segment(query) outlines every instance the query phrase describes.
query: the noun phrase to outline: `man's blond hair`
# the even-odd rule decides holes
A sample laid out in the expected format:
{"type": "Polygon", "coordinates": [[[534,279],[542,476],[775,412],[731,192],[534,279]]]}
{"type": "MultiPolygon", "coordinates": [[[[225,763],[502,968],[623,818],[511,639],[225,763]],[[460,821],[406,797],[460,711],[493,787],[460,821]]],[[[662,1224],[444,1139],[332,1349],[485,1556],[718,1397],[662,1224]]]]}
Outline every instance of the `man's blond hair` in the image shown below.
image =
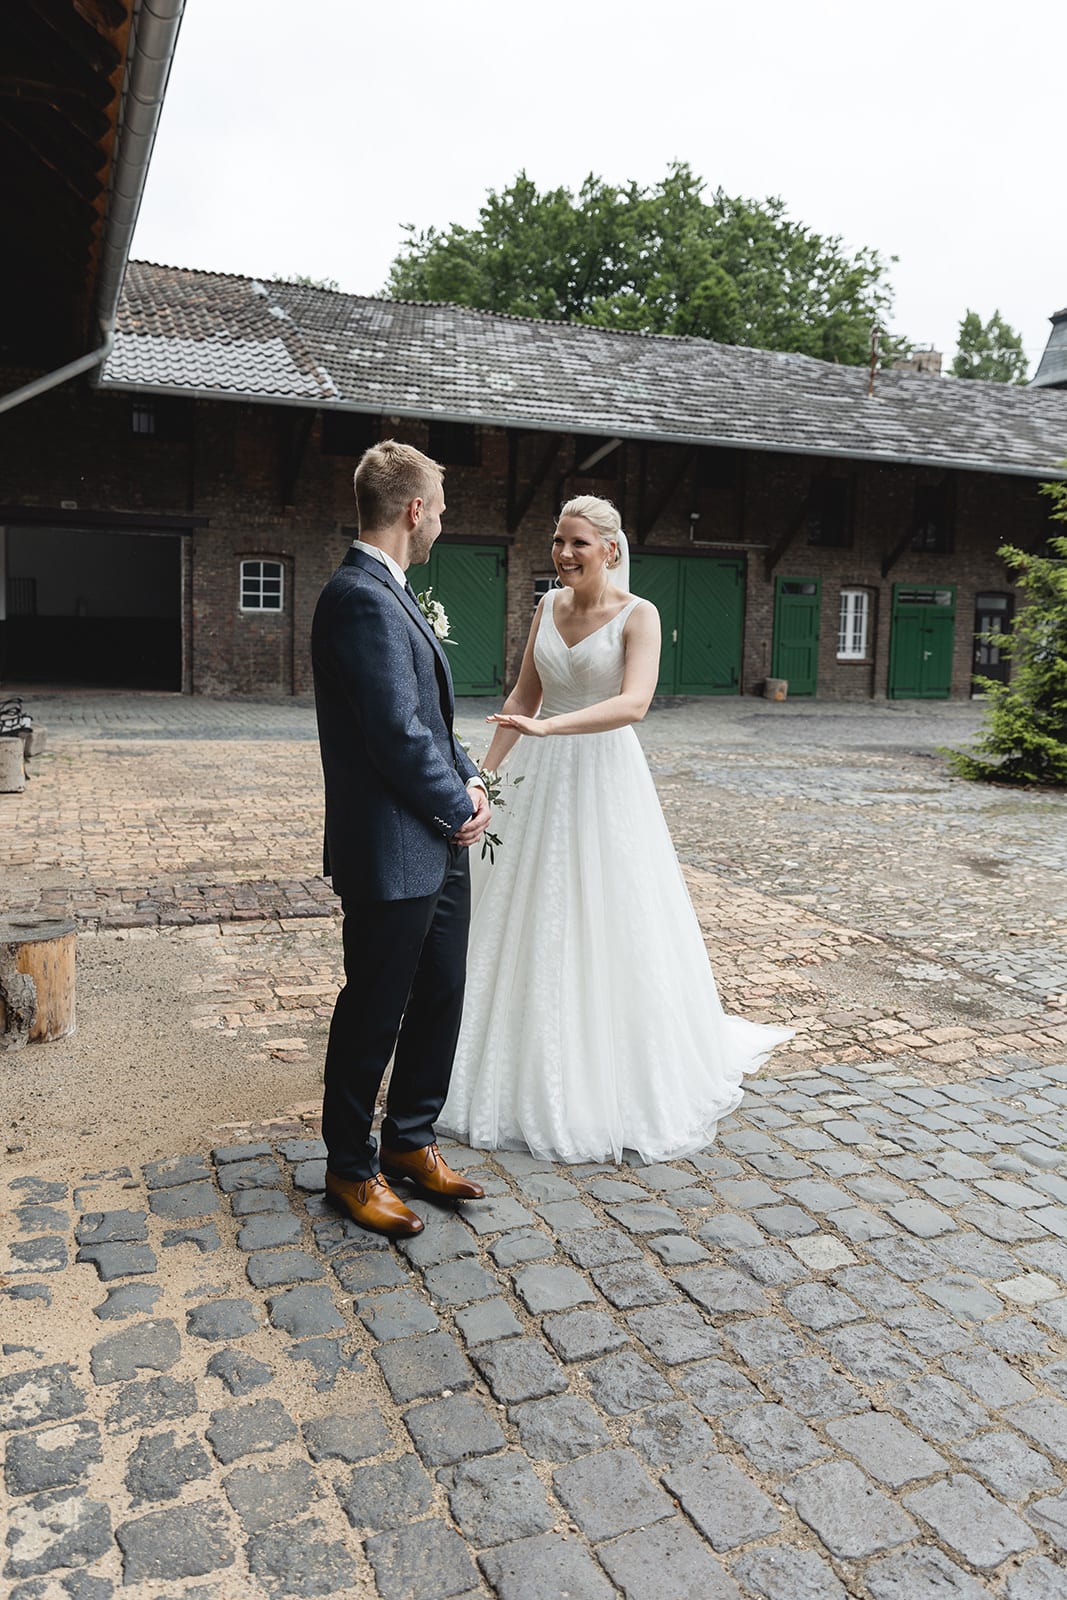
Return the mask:
{"type": "Polygon", "coordinates": [[[379,532],[394,525],[414,498],[426,500],[443,484],[444,468],[412,446],[388,438],[367,449],[358,463],[354,477],[354,485],[360,533],[379,532]]]}

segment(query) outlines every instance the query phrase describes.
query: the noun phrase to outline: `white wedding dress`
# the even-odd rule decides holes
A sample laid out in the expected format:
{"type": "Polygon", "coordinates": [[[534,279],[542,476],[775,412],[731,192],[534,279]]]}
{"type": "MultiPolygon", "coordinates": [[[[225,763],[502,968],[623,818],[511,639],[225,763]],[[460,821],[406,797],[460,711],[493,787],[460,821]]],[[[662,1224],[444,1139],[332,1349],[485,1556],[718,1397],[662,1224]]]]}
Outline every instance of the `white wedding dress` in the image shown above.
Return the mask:
{"type": "MultiPolygon", "coordinates": [[[[606,732],[519,740],[505,768],[509,780],[492,826],[502,839],[492,865],[472,850],[473,908],[464,1017],[448,1096],[438,1124],[442,1131],[479,1148],[526,1148],[541,1157],[568,1162],[619,1160],[625,1151],[651,1162],[697,1151],[714,1139],[716,1124],[741,1102],[743,1074],[751,1072],[791,1033],[724,1015],[699,928],[643,752],[632,726],[606,732]]],[[[573,711],[614,696],[621,689],[624,661],[623,626],[637,599],[594,633],[568,648],[554,624],[552,591],[545,599],[533,657],[544,689],[543,715],[573,711]]]]}

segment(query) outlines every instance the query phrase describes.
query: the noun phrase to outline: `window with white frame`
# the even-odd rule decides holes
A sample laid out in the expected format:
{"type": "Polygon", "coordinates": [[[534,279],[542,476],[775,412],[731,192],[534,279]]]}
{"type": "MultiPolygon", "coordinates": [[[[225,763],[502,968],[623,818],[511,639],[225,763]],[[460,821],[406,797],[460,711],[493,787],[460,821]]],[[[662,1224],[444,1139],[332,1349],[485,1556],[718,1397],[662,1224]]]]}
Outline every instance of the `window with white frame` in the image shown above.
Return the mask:
{"type": "Polygon", "coordinates": [[[840,594],[839,626],[837,656],[838,660],[863,660],[867,658],[869,616],[869,592],[863,589],[843,589],[840,594]]]}
{"type": "Polygon", "coordinates": [[[282,561],[255,559],[240,561],[240,610],[247,612],[282,611],[284,594],[284,570],[282,561]]]}

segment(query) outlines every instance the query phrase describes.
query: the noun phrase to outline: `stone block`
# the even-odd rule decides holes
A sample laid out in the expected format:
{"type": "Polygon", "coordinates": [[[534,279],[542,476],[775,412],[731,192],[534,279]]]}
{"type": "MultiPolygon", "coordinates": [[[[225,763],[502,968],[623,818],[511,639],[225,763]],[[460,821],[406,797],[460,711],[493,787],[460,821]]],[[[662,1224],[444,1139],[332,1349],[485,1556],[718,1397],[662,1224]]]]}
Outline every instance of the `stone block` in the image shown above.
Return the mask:
{"type": "Polygon", "coordinates": [[[918,1531],[915,1522],[884,1494],[854,1465],[844,1462],[831,1462],[810,1468],[798,1474],[783,1489],[783,1494],[802,1521],[812,1528],[832,1555],[846,1559],[859,1559],[892,1549],[913,1539],[918,1531]]]}
{"type": "Polygon", "coordinates": [[[585,1373],[594,1401],[610,1416],[627,1415],[649,1404],[675,1398],[670,1386],[650,1363],[646,1362],[635,1351],[625,1350],[604,1357],[587,1365],[585,1373]]]}
{"type": "Polygon", "coordinates": [[[522,1335],[524,1329],[506,1302],[501,1297],[482,1301],[457,1310],[455,1314],[455,1324],[468,1347],[522,1335]]]}
{"type": "Polygon", "coordinates": [[[206,1302],[187,1311],[187,1331],[193,1336],[208,1341],[232,1340],[254,1332],[263,1325],[263,1313],[246,1299],[223,1299],[206,1302]]]}
{"type": "Polygon", "coordinates": [[[1024,1522],[992,1496],[973,1478],[965,1474],[950,1474],[947,1478],[907,1496],[904,1502],[907,1508],[931,1527],[940,1540],[980,1570],[996,1567],[1009,1558],[1034,1547],[1037,1541],[1024,1522]]]}
{"type": "Polygon", "coordinates": [[[547,1600],[547,1596],[572,1596],[576,1600],[614,1600],[615,1589],[588,1553],[577,1543],[552,1532],[508,1542],[479,1556],[479,1563],[498,1600],[547,1600]]]}
{"type": "Polygon", "coordinates": [[[460,1464],[449,1477],[449,1504],[453,1519],[467,1540],[481,1549],[548,1531],[555,1525],[556,1513],[549,1507],[544,1489],[526,1457],[514,1451],[503,1455],[460,1464]]]}
{"type": "Polygon", "coordinates": [[[178,1420],[193,1415],[197,1408],[195,1387],[191,1382],[164,1377],[145,1382],[126,1384],[108,1410],[105,1421],[109,1431],[120,1433],[152,1425],[162,1421],[178,1420]]]}
{"type": "Polygon", "coordinates": [[[593,1407],[582,1397],[571,1395],[563,1395],[517,1406],[508,1415],[518,1428],[522,1447],[533,1459],[553,1461],[571,1460],[610,1443],[607,1431],[593,1407]]]}
{"type": "Polygon", "coordinates": [[[567,1389],[567,1378],[559,1364],[539,1342],[530,1338],[504,1340],[478,1347],[472,1356],[499,1403],[508,1405],[543,1397],[567,1389]]]}
{"type": "Polygon", "coordinates": [[[881,1483],[895,1490],[944,1470],[948,1463],[918,1435],[889,1415],[873,1411],[826,1422],[826,1431],[834,1441],[857,1460],[862,1468],[881,1483]]]}
{"type": "Polygon", "coordinates": [[[627,1324],[653,1355],[669,1366],[719,1355],[723,1352],[721,1338],[696,1306],[685,1301],[634,1311],[626,1318],[627,1324]]]}
{"type": "Polygon", "coordinates": [[[97,1424],[83,1418],[12,1435],[7,1445],[4,1478],[8,1494],[14,1496],[41,1493],[74,1485],[84,1480],[91,1466],[103,1460],[97,1424]]]}
{"type": "Polygon", "coordinates": [[[133,1378],[139,1369],[166,1371],[177,1361],[181,1353],[179,1333],[174,1323],[166,1319],[155,1319],[137,1323],[92,1345],[90,1352],[90,1368],[95,1382],[100,1386],[133,1378]]]}
{"type": "Polygon", "coordinates": [[[330,1596],[342,1591],[350,1591],[357,1581],[358,1568],[344,1542],[326,1539],[324,1525],[313,1519],[289,1526],[277,1526],[253,1533],[248,1542],[247,1553],[250,1571],[269,1594],[292,1596],[330,1596]]]}
{"type": "Polygon", "coordinates": [[[84,1392],[74,1384],[72,1369],[62,1363],[14,1372],[0,1380],[0,1431],[30,1427],[44,1421],[62,1421],[86,1410],[84,1392]]]}
{"type": "Polygon", "coordinates": [[[505,1437],[496,1419],[484,1404],[473,1396],[461,1394],[428,1401],[413,1406],[405,1413],[404,1420],[419,1454],[428,1466],[437,1467],[448,1465],[477,1456],[494,1453],[505,1445],[505,1437]]]}
{"type": "Polygon", "coordinates": [[[571,1267],[535,1264],[525,1268],[514,1276],[516,1292],[533,1315],[563,1311],[578,1305],[594,1302],[596,1298],[587,1281],[578,1271],[571,1267]]]}
{"type": "Polygon", "coordinates": [[[232,1395],[242,1396],[270,1381],[273,1375],[270,1367],[242,1350],[223,1350],[212,1356],[207,1366],[207,1375],[217,1377],[232,1395]]]}
{"type": "MultiPolygon", "coordinates": [[[[777,1545],[747,1552],[735,1561],[733,1571],[748,1591],[767,1600],[848,1600],[847,1592],[838,1580],[829,1564],[813,1551],[800,1549],[787,1545],[777,1545]]],[[[907,1600],[903,1590],[898,1600],[907,1600]]]]}
{"type": "Polygon", "coordinates": [[[781,1519],[772,1502],[749,1478],[719,1454],[677,1466],[664,1476],[664,1485],[716,1551],[726,1551],[777,1532],[781,1519]]]}
{"type": "Polygon", "coordinates": [[[271,1250],[264,1249],[250,1256],[246,1268],[247,1275],[253,1286],[262,1289],[281,1287],[292,1284],[317,1281],[325,1275],[322,1263],[304,1251],[299,1249],[271,1250]]]}
{"type": "Polygon", "coordinates": [[[473,1260],[464,1259],[441,1263],[427,1269],[424,1276],[426,1290],[435,1304],[457,1306],[492,1297],[499,1293],[499,1284],[496,1278],[473,1260]]]}
{"type": "Polygon", "coordinates": [[[302,1285],[268,1299],[271,1325],[295,1338],[319,1337],[343,1330],[345,1326],[328,1289],[319,1285],[302,1285]]]}
{"type": "Polygon", "coordinates": [[[554,1491],[586,1536],[594,1543],[672,1516],[673,1507],[660,1488],[651,1482],[645,1469],[631,1451],[612,1449],[587,1456],[558,1468],[553,1475],[554,1491]]]}
{"type": "Polygon", "coordinates": [[[359,1462],[383,1453],[391,1448],[392,1437],[378,1409],[367,1409],[355,1414],[331,1414],[302,1423],[302,1430],[306,1446],[313,1461],[337,1460],[349,1463],[359,1462]]]}
{"type": "Polygon", "coordinates": [[[713,1358],[693,1364],[677,1374],[678,1385],[699,1407],[706,1416],[715,1417],[759,1401],[759,1390],[731,1363],[713,1358]]]}
{"type": "Polygon", "coordinates": [[[571,1363],[603,1355],[628,1343],[627,1336],[605,1313],[597,1311],[571,1311],[544,1318],[543,1330],[562,1360],[571,1363]]]}
{"type": "Polygon", "coordinates": [[[30,1578],[51,1573],[64,1568],[86,1566],[112,1549],[110,1515],[106,1505],[87,1499],[80,1489],[65,1489],[41,1494],[18,1503],[8,1513],[7,1543],[10,1554],[3,1573],[11,1578],[30,1578]]]}
{"type": "Polygon", "coordinates": [[[425,1513],[433,1500],[433,1484],[416,1456],[410,1453],[393,1460],[355,1470],[344,1480],[337,1480],[336,1489],[342,1509],[353,1527],[374,1531],[403,1526],[425,1513]]]}
{"type": "Polygon", "coordinates": [[[751,1405],[724,1418],[721,1422],[722,1429],[742,1450],[758,1471],[781,1476],[825,1458],[830,1453],[809,1427],[785,1407],[771,1403],[751,1405]]]}
{"type": "Polygon", "coordinates": [[[238,1468],[228,1474],[222,1483],[226,1495],[247,1534],[263,1531],[299,1516],[320,1497],[321,1491],[315,1475],[306,1462],[297,1461],[289,1465],[272,1464],[263,1468],[249,1466],[238,1468]]]}
{"type": "Polygon", "coordinates": [[[440,1394],[446,1390],[459,1390],[469,1388],[474,1383],[474,1373],[469,1362],[454,1339],[445,1331],[436,1331],[409,1339],[400,1339],[381,1346],[374,1351],[374,1356],[382,1372],[393,1399],[399,1404],[440,1394]]]}
{"type": "Polygon", "coordinates": [[[151,1513],[117,1526],[115,1533],[123,1555],[123,1580],[126,1584],[194,1577],[233,1565],[234,1553],[226,1531],[224,1516],[219,1506],[208,1500],[151,1513]]]}
{"type": "Polygon", "coordinates": [[[988,1600],[990,1590],[953,1563],[936,1546],[926,1545],[871,1563],[867,1570],[866,1581],[872,1600],[988,1600]]]}
{"type": "Polygon", "coordinates": [[[267,1452],[295,1437],[296,1430],[291,1418],[277,1399],[272,1398],[213,1411],[206,1436],[220,1462],[228,1465],[246,1455],[267,1452]]]}

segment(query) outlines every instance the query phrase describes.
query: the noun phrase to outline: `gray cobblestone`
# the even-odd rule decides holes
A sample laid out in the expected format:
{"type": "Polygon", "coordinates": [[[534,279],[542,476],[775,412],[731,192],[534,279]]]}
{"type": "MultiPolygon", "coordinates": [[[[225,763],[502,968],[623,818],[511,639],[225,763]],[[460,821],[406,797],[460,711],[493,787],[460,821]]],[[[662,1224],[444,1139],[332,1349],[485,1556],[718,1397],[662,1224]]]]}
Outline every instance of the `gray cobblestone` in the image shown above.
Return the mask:
{"type": "Polygon", "coordinates": [[[399,1404],[440,1394],[445,1391],[469,1388],[475,1379],[470,1364],[452,1337],[447,1332],[437,1331],[408,1339],[401,1339],[381,1346],[373,1352],[392,1396],[399,1404]]]}
{"type": "Polygon", "coordinates": [[[808,1348],[804,1340],[800,1337],[779,1318],[767,1316],[743,1320],[736,1320],[724,1326],[723,1334],[727,1341],[737,1352],[747,1366],[759,1368],[805,1354],[808,1348]]]}
{"type": "Polygon", "coordinates": [[[198,1442],[193,1440],[178,1446],[174,1431],[143,1437],[131,1455],[126,1473],[125,1482],[134,1507],[141,1503],[177,1498],[186,1483],[205,1477],[211,1471],[208,1457],[198,1442]]]}
{"type": "Polygon", "coordinates": [[[83,1216],[75,1229],[75,1239],[79,1245],[121,1242],[141,1242],[147,1240],[147,1213],[139,1210],[116,1210],[102,1213],[90,1213],[83,1216]]]}
{"type": "Polygon", "coordinates": [[[164,1377],[143,1382],[126,1384],[106,1413],[106,1425],[110,1431],[120,1433],[149,1426],[162,1421],[179,1420],[193,1415],[197,1409],[195,1388],[191,1382],[164,1377]]]}
{"type": "Polygon", "coordinates": [[[342,1290],[359,1297],[374,1289],[398,1287],[410,1283],[410,1275],[391,1253],[371,1251],[364,1251],[353,1255],[334,1257],[331,1262],[332,1269],[342,1290]]]}
{"type": "Polygon", "coordinates": [[[243,1396],[270,1381],[273,1375],[270,1367],[244,1351],[225,1350],[216,1353],[208,1362],[207,1372],[221,1381],[230,1393],[236,1396],[243,1396]]]}
{"type": "Polygon", "coordinates": [[[427,1465],[437,1467],[448,1465],[473,1457],[492,1453],[504,1447],[505,1437],[494,1415],[482,1402],[469,1395],[461,1394],[423,1402],[413,1406],[405,1413],[404,1419],[419,1454],[427,1465]]]}
{"type": "Polygon", "coordinates": [[[162,1291],[157,1285],[137,1283],[115,1285],[108,1290],[106,1300],[92,1309],[100,1320],[120,1320],[135,1314],[151,1312],[162,1291]]]}
{"type": "Polygon", "coordinates": [[[226,1496],[238,1517],[246,1533],[258,1532],[300,1515],[320,1497],[321,1492],[314,1474],[305,1462],[297,1462],[286,1466],[272,1464],[264,1468],[249,1466],[237,1468],[228,1474],[223,1483],[226,1496]]]}
{"type": "Polygon", "coordinates": [[[563,1361],[571,1363],[599,1356],[619,1348],[628,1342],[626,1336],[605,1313],[594,1311],[570,1311],[545,1318],[542,1329],[563,1361]]]}
{"type": "Polygon", "coordinates": [[[148,1162],[143,1169],[146,1185],[150,1191],[182,1185],[205,1179],[209,1181],[212,1175],[210,1168],[199,1155],[190,1154],[148,1162]]]}
{"type": "Polygon", "coordinates": [[[669,1493],[678,1500],[689,1517],[716,1551],[728,1551],[752,1540],[774,1534],[780,1526],[780,1517],[772,1502],[741,1472],[722,1456],[714,1455],[684,1464],[665,1474],[663,1481],[669,1493]]]}
{"type": "Polygon", "coordinates": [[[896,1489],[944,1470],[947,1464],[919,1435],[908,1429],[895,1418],[884,1413],[870,1412],[827,1422],[826,1431],[831,1438],[857,1459],[863,1469],[888,1487],[896,1489]]]}
{"type": "Polygon", "coordinates": [[[297,1338],[325,1335],[344,1328],[344,1323],[337,1310],[329,1291],[324,1287],[316,1285],[303,1285],[268,1299],[271,1325],[297,1338]]]}
{"type": "Polygon", "coordinates": [[[313,1461],[334,1460],[353,1463],[381,1454],[390,1448],[392,1441],[390,1433],[380,1413],[376,1410],[363,1410],[355,1415],[333,1414],[313,1419],[303,1424],[302,1430],[306,1446],[313,1461]]]}
{"type": "Polygon", "coordinates": [[[709,1324],[695,1305],[684,1302],[634,1311],[626,1319],[629,1326],[651,1353],[668,1366],[721,1354],[722,1344],[719,1334],[709,1324]]]}
{"type": "Polygon", "coordinates": [[[924,1363],[898,1339],[893,1339],[878,1325],[867,1323],[837,1329],[825,1335],[824,1342],[841,1365],[861,1381],[870,1384],[903,1381],[912,1373],[922,1373],[924,1363]]]}
{"type": "Polygon", "coordinates": [[[525,1455],[510,1452],[502,1456],[484,1458],[455,1467],[449,1479],[449,1505],[453,1518],[463,1534],[479,1548],[503,1544],[508,1541],[549,1531],[555,1524],[556,1514],[549,1506],[544,1490],[525,1455]]]}
{"type": "Polygon", "coordinates": [[[314,1519],[288,1527],[278,1526],[252,1534],[246,1547],[250,1570],[272,1596],[329,1596],[350,1588],[356,1581],[358,1569],[344,1542],[324,1538],[325,1529],[321,1523],[314,1519]]]}
{"type": "Polygon", "coordinates": [[[269,1451],[295,1437],[296,1430],[291,1418],[277,1399],[269,1398],[241,1406],[214,1410],[206,1435],[222,1465],[228,1465],[246,1455],[269,1451]]]}
{"type": "Polygon", "coordinates": [[[571,1596],[576,1600],[613,1600],[613,1587],[586,1551],[574,1542],[551,1532],[510,1542],[480,1555],[479,1563],[499,1600],[545,1600],[548,1595],[571,1596]]]}
{"type": "Polygon", "coordinates": [[[816,1332],[862,1319],[864,1313],[848,1296],[822,1282],[808,1282],[787,1290],[783,1295],[783,1302],[797,1320],[816,1332]]]}
{"type": "Polygon", "coordinates": [[[7,1542],[10,1553],[4,1571],[8,1577],[27,1578],[50,1573],[66,1567],[85,1565],[104,1555],[111,1547],[111,1524],[107,1505],[86,1499],[79,1490],[57,1490],[23,1501],[11,1508],[8,1518],[7,1542]]]}
{"type": "Polygon", "coordinates": [[[171,1221],[186,1221],[211,1215],[220,1208],[220,1198],[213,1184],[204,1181],[196,1183],[160,1189],[149,1193],[149,1203],[152,1213],[171,1221]]]}
{"type": "Polygon", "coordinates": [[[222,1166],[217,1175],[219,1186],[225,1194],[232,1195],[235,1191],[263,1188],[279,1188],[283,1181],[283,1175],[276,1161],[271,1158],[240,1161],[222,1166]]]}
{"type": "Polygon", "coordinates": [[[1015,1434],[1004,1432],[985,1433],[970,1441],[957,1441],[954,1446],[956,1456],[1005,1499],[1021,1502],[1037,1491],[1046,1491],[1057,1487],[1059,1480],[1046,1457],[1031,1449],[1015,1434]]]}
{"type": "Polygon", "coordinates": [[[624,1416],[653,1403],[674,1398],[671,1387],[652,1366],[633,1351],[624,1350],[607,1356],[586,1365],[585,1375],[595,1402],[611,1416],[624,1416]]]}
{"type": "Polygon", "coordinates": [[[490,1255],[497,1266],[507,1269],[533,1261],[549,1260],[555,1257],[555,1241],[546,1234],[531,1230],[519,1230],[504,1235],[490,1247],[490,1255]]]}
{"type": "Polygon", "coordinates": [[[500,1298],[494,1298],[476,1303],[458,1310],[455,1314],[455,1322],[464,1340],[469,1347],[523,1334],[522,1325],[514,1315],[506,1301],[500,1298]]]}
{"type": "Polygon", "coordinates": [[[591,1455],[558,1468],[552,1477],[556,1493],[585,1534],[596,1543],[671,1516],[671,1502],[651,1480],[635,1455],[628,1450],[612,1449],[591,1455]]]}
{"type": "Polygon", "coordinates": [[[626,1234],[612,1228],[578,1230],[562,1234],[559,1241],[563,1248],[581,1268],[588,1270],[597,1267],[623,1261],[641,1259],[641,1251],[626,1234]]]}
{"type": "Polygon", "coordinates": [[[1027,1511],[1029,1521],[1051,1540],[1058,1550],[1067,1552],[1067,1493],[1056,1497],[1051,1497],[1031,1503],[1027,1511]]]}
{"type": "Polygon", "coordinates": [[[256,1331],[263,1323],[263,1314],[248,1301],[241,1299],[222,1299],[204,1303],[189,1310],[186,1317],[188,1333],[207,1342],[235,1339],[256,1331]]]}
{"type": "Polygon", "coordinates": [[[442,1263],[427,1270],[424,1279],[426,1289],[435,1303],[446,1305],[462,1305],[492,1297],[500,1293],[497,1278],[471,1259],[442,1263]]]}
{"type": "Polygon", "coordinates": [[[382,1600],[407,1600],[411,1596],[431,1593],[443,1600],[471,1591],[477,1582],[477,1575],[470,1556],[459,1535],[435,1518],[376,1535],[367,1541],[366,1550],[382,1600]]]}
{"type": "Polygon", "coordinates": [[[1005,1600],[1067,1600],[1067,1571],[1055,1565],[1042,1555],[1028,1561],[1008,1575],[1005,1591],[1005,1600]]]}
{"type": "Polygon", "coordinates": [[[867,1570],[866,1583],[873,1600],[988,1600],[988,1589],[953,1563],[936,1547],[921,1547],[871,1563],[867,1570]]]}
{"type": "Polygon", "coordinates": [[[711,1312],[757,1312],[767,1310],[769,1305],[766,1297],[749,1276],[728,1268],[700,1267],[678,1274],[676,1282],[700,1306],[711,1312]]]}
{"type": "Polygon", "coordinates": [[[686,1368],[677,1375],[678,1384],[695,1402],[706,1415],[716,1416],[758,1401],[761,1396],[753,1384],[729,1362],[710,1358],[686,1368]]]}
{"type": "Polygon", "coordinates": [[[739,1591],[704,1543],[681,1518],[673,1518],[625,1535],[601,1545],[597,1554],[613,1580],[631,1600],[676,1600],[680,1597],[697,1597],[701,1600],[740,1600],[739,1591]]]}
{"type": "Polygon", "coordinates": [[[180,1358],[180,1337],[174,1323],[166,1319],[154,1319],[135,1324],[94,1344],[90,1351],[90,1368],[95,1382],[100,1386],[133,1378],[139,1369],[166,1371],[180,1358]]]}
{"type": "Polygon", "coordinates": [[[292,1244],[300,1238],[301,1228],[298,1218],[290,1213],[264,1212],[252,1216],[239,1230],[237,1244],[239,1249],[250,1252],[292,1244]]]}
{"type": "Polygon", "coordinates": [[[935,1375],[925,1375],[896,1386],[891,1392],[892,1403],[908,1417],[923,1435],[938,1442],[948,1442],[969,1437],[989,1423],[988,1413],[970,1400],[959,1386],[935,1375]]]}
{"type": "Polygon", "coordinates": [[[123,1553],[123,1576],[125,1584],[199,1576],[233,1564],[234,1553],[225,1530],[223,1516],[219,1507],[207,1501],[177,1508],[152,1512],[116,1527],[116,1536],[123,1553]]]}
{"type": "Polygon", "coordinates": [[[596,1300],[584,1275],[570,1267],[537,1264],[527,1267],[515,1275],[515,1290],[529,1311],[535,1315],[566,1310],[596,1300]]]}
{"type": "Polygon", "coordinates": [[[1033,1534],[1021,1520],[997,1501],[974,1479],[965,1474],[951,1474],[946,1479],[906,1496],[904,1505],[934,1529],[935,1533],[964,1559],[981,1570],[998,1566],[1010,1556],[1021,1553],[1037,1545],[1033,1534]]]}
{"type": "Polygon", "coordinates": [[[249,1280],[255,1288],[276,1288],[296,1283],[313,1282],[323,1278],[324,1268],[320,1262],[303,1250],[269,1250],[263,1249],[249,1257],[246,1269],[249,1280]]]}
{"type": "Polygon", "coordinates": [[[751,1405],[722,1419],[721,1424],[724,1433],[738,1445],[758,1471],[782,1476],[824,1458],[830,1453],[808,1426],[783,1406],[769,1403],[751,1405]]]}
{"type": "Polygon", "coordinates": [[[410,1453],[372,1467],[358,1468],[335,1486],[341,1506],[352,1527],[375,1531],[403,1526],[429,1509],[433,1496],[432,1482],[416,1456],[410,1453]]]}
{"type": "Polygon", "coordinates": [[[100,1280],[106,1283],[122,1277],[154,1274],[157,1269],[157,1258],[148,1244],[135,1244],[116,1243],[83,1246],[78,1249],[76,1256],[77,1262],[94,1264],[100,1280]]]}
{"type": "Polygon", "coordinates": [[[919,1532],[913,1519],[877,1489],[857,1467],[845,1462],[832,1462],[806,1469],[784,1486],[783,1493],[798,1515],[818,1536],[833,1556],[853,1559],[867,1557],[907,1542],[919,1532]]]}
{"type": "Polygon", "coordinates": [[[85,1411],[85,1394],[74,1383],[71,1369],[62,1363],[14,1372],[0,1380],[0,1430],[19,1429],[47,1421],[62,1421],[85,1411]]]}
{"type": "Polygon", "coordinates": [[[4,1480],[9,1495],[35,1494],[74,1485],[85,1478],[92,1465],[103,1460],[97,1424],[84,1419],[64,1422],[35,1431],[13,1434],[7,1445],[4,1480]]]}
{"type": "Polygon", "coordinates": [[[702,1458],[715,1452],[716,1442],[712,1431],[694,1407],[685,1402],[673,1401],[650,1406],[638,1415],[629,1428],[629,1441],[652,1466],[664,1469],[684,1462],[702,1458]]]}
{"type": "Polygon", "coordinates": [[[559,1364],[538,1341],[528,1338],[502,1340],[476,1348],[472,1357],[500,1404],[510,1405],[560,1392],[567,1388],[566,1376],[559,1364]]]}
{"type": "MultiPolygon", "coordinates": [[[[814,1552],[778,1545],[745,1553],[735,1561],[733,1571],[749,1591],[765,1600],[848,1600],[847,1594],[828,1563],[814,1552]]],[[[902,1593],[898,1600],[906,1600],[902,1593]]]]}
{"type": "Polygon", "coordinates": [[[607,1444],[610,1438],[600,1419],[588,1401],[576,1395],[568,1394],[525,1404],[514,1408],[509,1414],[518,1429],[523,1449],[535,1459],[554,1461],[570,1460],[607,1444]]]}

